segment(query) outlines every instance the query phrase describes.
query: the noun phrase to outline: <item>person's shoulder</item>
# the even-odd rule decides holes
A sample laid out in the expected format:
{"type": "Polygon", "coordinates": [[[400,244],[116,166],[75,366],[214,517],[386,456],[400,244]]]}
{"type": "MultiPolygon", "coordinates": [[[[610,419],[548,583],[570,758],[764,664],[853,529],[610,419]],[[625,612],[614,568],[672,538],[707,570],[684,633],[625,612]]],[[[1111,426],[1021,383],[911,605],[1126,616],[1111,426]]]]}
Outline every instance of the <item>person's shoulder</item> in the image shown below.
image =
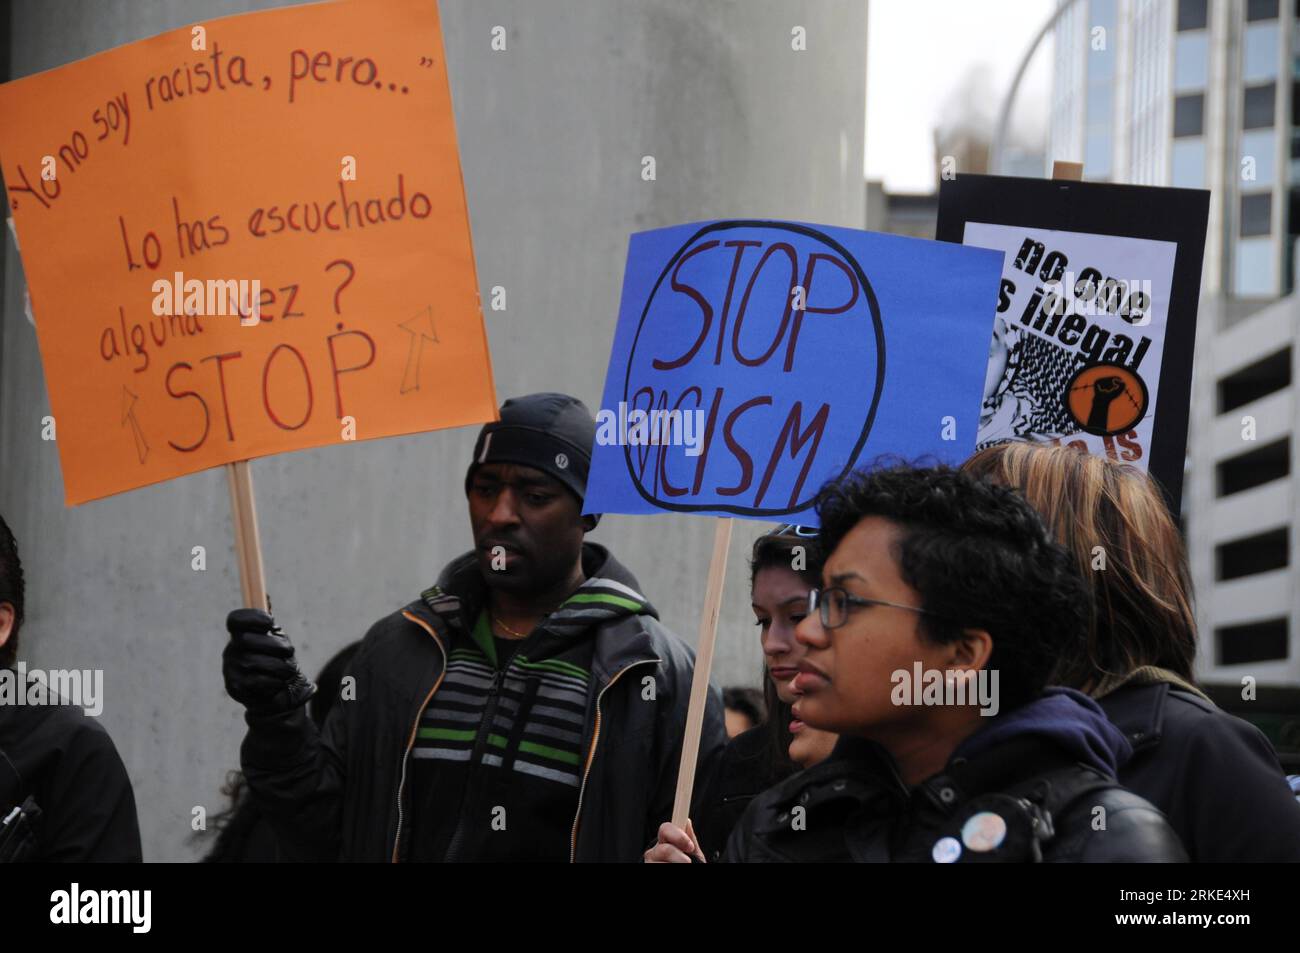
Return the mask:
{"type": "Polygon", "coordinates": [[[596,636],[598,647],[603,646],[604,651],[620,653],[626,649],[630,639],[644,639],[643,649],[658,658],[663,669],[692,672],[696,653],[681,637],[648,612],[621,617],[603,624],[598,628],[596,636]]]}
{"type": "Polygon", "coordinates": [[[806,800],[805,795],[822,781],[827,773],[823,764],[806,771],[797,772],[781,780],[755,796],[746,812],[756,823],[763,819],[768,820],[785,812],[802,800],[806,800]]]}
{"type": "Polygon", "coordinates": [[[793,806],[797,805],[804,790],[807,771],[787,778],[754,796],[742,812],[733,829],[727,848],[727,859],[733,862],[748,861],[758,841],[774,833],[783,832],[788,825],[789,812],[793,806]]]}
{"type": "Polygon", "coordinates": [[[822,809],[833,803],[861,801],[877,792],[881,785],[881,778],[871,766],[853,759],[831,757],[809,768],[798,771],[776,783],[756,797],[751,807],[760,815],[765,815],[779,826],[784,826],[789,818],[784,816],[799,805],[810,811],[822,809]]]}
{"type": "Polygon", "coordinates": [[[1187,862],[1188,857],[1181,840],[1162,812],[1147,800],[1117,784],[1111,784],[1100,788],[1079,800],[1071,814],[1078,829],[1083,834],[1077,860],[1081,862],[1137,862],[1176,863],[1187,862]]]}
{"type": "Polygon", "coordinates": [[[718,767],[718,795],[723,798],[742,797],[751,798],[788,777],[791,772],[777,770],[777,759],[773,757],[773,738],[770,726],[762,723],[729,739],[722,751],[718,767]]]}
{"type": "Polygon", "coordinates": [[[655,648],[671,654],[684,654],[690,656],[693,660],[694,654],[693,650],[683,638],[654,616],[647,613],[642,613],[630,618],[647,636],[655,648]]]}
{"type": "Polygon", "coordinates": [[[1264,746],[1270,753],[1272,749],[1263,732],[1254,724],[1217,706],[1206,698],[1193,693],[1171,688],[1165,702],[1163,732],[1166,738],[1180,735],[1204,749],[1215,750],[1232,743],[1244,743],[1254,747],[1264,746]]]}
{"type": "Polygon", "coordinates": [[[358,677],[370,672],[399,673],[417,670],[438,655],[438,645],[442,646],[445,652],[450,650],[444,626],[434,622],[431,612],[420,601],[416,600],[376,620],[365,633],[347,667],[347,673],[358,677]]]}
{"type": "Polygon", "coordinates": [[[866,765],[853,760],[831,758],[779,781],[752,799],[733,830],[725,856],[729,862],[780,861],[786,862],[848,860],[849,856],[844,839],[845,826],[861,811],[863,804],[881,793],[881,779],[866,765]],[[816,836],[807,837],[804,832],[815,832],[816,836]]]}
{"type": "Polygon", "coordinates": [[[125,766],[108,730],[97,717],[89,715],[79,706],[65,702],[40,706],[42,711],[32,723],[33,730],[27,742],[34,748],[41,748],[54,760],[48,763],[61,765],[56,771],[79,770],[84,767],[94,767],[98,770],[118,771],[125,777],[125,766]]]}
{"type": "Polygon", "coordinates": [[[1167,683],[1152,684],[1127,686],[1102,698],[1099,702],[1109,718],[1135,743],[1143,741],[1148,732],[1158,732],[1162,743],[1174,745],[1209,742],[1212,747],[1215,742],[1247,741],[1254,746],[1265,739],[1256,726],[1222,709],[1200,694],[1184,690],[1167,683]]]}
{"type": "Polygon", "coordinates": [[[1171,686],[1167,696],[1172,710],[1190,714],[1194,717],[1201,716],[1210,717],[1217,715],[1227,714],[1207,698],[1199,694],[1171,686]]]}
{"type": "Polygon", "coordinates": [[[88,715],[82,707],[46,689],[41,692],[41,701],[15,705],[0,705],[0,722],[6,723],[0,729],[0,741],[11,735],[20,734],[24,741],[53,749],[67,746],[73,742],[84,746],[113,745],[107,731],[95,716],[88,715]]]}
{"type": "Polygon", "coordinates": [[[771,728],[765,724],[759,724],[740,733],[730,739],[725,750],[724,757],[727,761],[738,764],[768,757],[771,752],[771,728]]]}
{"type": "Polygon", "coordinates": [[[378,619],[371,625],[362,638],[358,651],[358,656],[371,653],[384,648],[392,644],[405,642],[414,633],[419,632],[428,638],[427,631],[422,631],[426,625],[432,628],[438,628],[428,616],[431,615],[418,599],[401,607],[378,619]],[[425,625],[413,620],[422,619],[425,625]]]}
{"type": "Polygon", "coordinates": [[[392,611],[376,620],[367,631],[363,639],[373,639],[382,638],[392,633],[406,630],[413,626],[419,624],[412,620],[411,616],[416,615],[421,605],[417,600],[406,604],[392,611]]]}

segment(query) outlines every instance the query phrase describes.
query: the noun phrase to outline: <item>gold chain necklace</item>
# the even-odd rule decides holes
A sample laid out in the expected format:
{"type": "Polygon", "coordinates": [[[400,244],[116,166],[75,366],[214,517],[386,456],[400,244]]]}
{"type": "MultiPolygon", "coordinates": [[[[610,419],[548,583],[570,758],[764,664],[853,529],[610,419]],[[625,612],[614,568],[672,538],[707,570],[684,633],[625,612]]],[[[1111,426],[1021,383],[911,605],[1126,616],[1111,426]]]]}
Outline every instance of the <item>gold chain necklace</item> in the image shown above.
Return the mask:
{"type": "Polygon", "coordinates": [[[512,639],[523,639],[527,637],[528,633],[518,631],[513,629],[498,618],[494,614],[490,614],[491,620],[508,634],[512,639]]]}

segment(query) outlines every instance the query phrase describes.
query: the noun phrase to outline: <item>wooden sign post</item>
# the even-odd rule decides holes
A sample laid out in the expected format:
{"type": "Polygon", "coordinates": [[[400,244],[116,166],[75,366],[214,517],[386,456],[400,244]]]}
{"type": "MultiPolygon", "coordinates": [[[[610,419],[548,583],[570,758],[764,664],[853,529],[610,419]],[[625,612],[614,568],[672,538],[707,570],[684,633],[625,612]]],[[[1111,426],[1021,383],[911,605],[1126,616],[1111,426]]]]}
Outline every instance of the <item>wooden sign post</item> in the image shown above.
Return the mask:
{"type": "Polygon", "coordinates": [[[266,590],[264,570],[249,460],[225,464],[231,498],[232,516],[235,535],[235,547],[240,576],[242,605],[249,608],[257,608],[270,611],[266,590]]]}
{"type": "Polygon", "coordinates": [[[707,697],[723,588],[733,525],[733,518],[717,518],[704,604],[701,616],[696,658],[671,823],[685,830],[689,812],[707,697]]]}
{"type": "Polygon", "coordinates": [[[1060,160],[1054,160],[1053,165],[1052,179],[1058,180],[1081,181],[1083,173],[1083,163],[1060,160]]]}

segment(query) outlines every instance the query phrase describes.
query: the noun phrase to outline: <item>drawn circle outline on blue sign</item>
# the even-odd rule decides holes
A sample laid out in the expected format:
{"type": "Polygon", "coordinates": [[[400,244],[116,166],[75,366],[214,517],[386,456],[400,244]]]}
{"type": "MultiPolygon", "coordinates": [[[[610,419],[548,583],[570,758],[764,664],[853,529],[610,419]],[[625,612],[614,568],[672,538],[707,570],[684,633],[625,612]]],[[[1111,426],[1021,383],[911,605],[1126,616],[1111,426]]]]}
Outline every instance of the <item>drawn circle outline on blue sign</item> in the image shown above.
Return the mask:
{"type": "MultiPolygon", "coordinates": [[[[860,282],[870,310],[876,340],[877,364],[876,380],[871,402],[862,431],[843,469],[830,479],[838,479],[853,468],[868,438],[879,404],[885,378],[885,341],[878,303],[874,291],[856,258],[831,237],[811,227],[787,222],[760,220],[726,220],[705,226],[691,236],[670,258],[647,297],[628,356],[622,400],[628,400],[632,362],[651,305],[663,281],[683,254],[700,238],[713,232],[741,228],[765,228],[783,230],[805,235],[823,243],[841,255],[844,261],[851,266],[860,282]]],[[[748,516],[787,516],[806,510],[813,502],[818,488],[814,488],[806,499],[792,507],[760,508],[714,503],[670,503],[658,499],[648,493],[637,478],[633,465],[631,445],[624,445],[624,455],[632,485],[645,501],[661,509],[678,512],[718,511],[748,516]]]]}

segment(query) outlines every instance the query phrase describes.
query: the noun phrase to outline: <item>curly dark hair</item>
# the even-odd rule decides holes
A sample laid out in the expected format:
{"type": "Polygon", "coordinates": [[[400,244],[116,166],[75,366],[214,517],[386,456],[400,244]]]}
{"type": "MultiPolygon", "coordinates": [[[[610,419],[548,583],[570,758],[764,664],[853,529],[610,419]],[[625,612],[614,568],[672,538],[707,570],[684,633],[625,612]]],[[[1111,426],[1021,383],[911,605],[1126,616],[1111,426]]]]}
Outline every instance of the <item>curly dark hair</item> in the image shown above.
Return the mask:
{"type": "Polygon", "coordinates": [[[1090,594],[1070,555],[1056,543],[1033,508],[1017,492],[945,466],[923,468],[896,464],[881,468],[855,471],[822,487],[816,501],[824,553],[832,554],[846,535],[865,517],[880,516],[899,526],[902,534],[893,554],[903,579],[921,596],[921,607],[934,615],[920,615],[920,634],[938,645],[956,640],[966,627],[988,631],[994,646],[987,668],[998,671],[1003,711],[1033,699],[1045,686],[1058,659],[1082,651],[1085,642],[1090,594]]]}
{"type": "Polygon", "coordinates": [[[0,668],[11,667],[16,659],[19,632],[24,618],[24,577],[15,539],[6,521],[0,515],[0,602],[10,603],[13,607],[15,617],[11,634],[4,646],[0,648],[0,668]]]}

